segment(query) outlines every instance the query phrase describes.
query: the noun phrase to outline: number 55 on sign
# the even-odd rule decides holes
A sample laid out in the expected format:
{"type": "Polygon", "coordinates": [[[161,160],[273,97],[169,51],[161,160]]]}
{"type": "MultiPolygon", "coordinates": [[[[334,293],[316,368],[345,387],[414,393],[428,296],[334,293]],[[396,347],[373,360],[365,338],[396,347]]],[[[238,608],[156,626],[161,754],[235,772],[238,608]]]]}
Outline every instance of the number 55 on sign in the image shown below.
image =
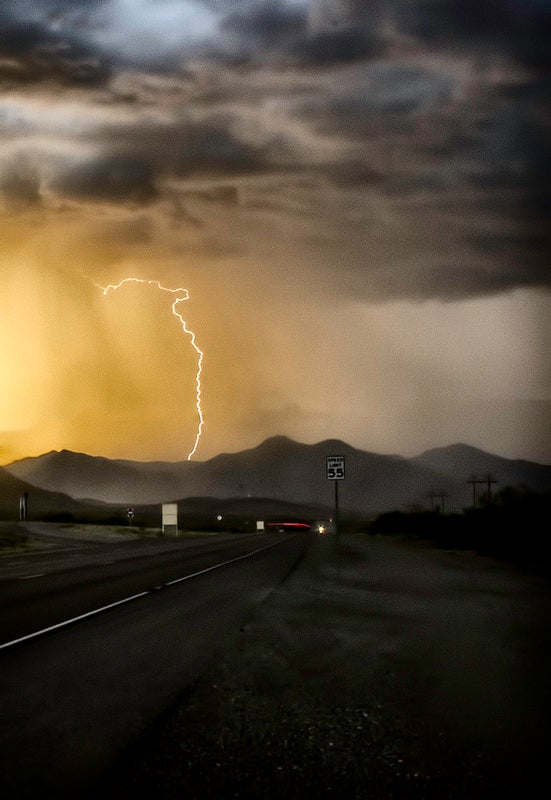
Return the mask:
{"type": "Polygon", "coordinates": [[[332,480],[343,480],[345,477],[345,460],[344,456],[326,456],[326,471],[327,479],[332,480]]]}

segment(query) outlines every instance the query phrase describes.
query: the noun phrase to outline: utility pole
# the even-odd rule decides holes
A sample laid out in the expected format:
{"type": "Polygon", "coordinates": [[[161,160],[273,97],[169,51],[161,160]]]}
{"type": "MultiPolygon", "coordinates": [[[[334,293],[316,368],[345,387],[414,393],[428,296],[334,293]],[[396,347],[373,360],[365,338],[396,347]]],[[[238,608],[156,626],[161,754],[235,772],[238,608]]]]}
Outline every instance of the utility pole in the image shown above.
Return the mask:
{"type": "Polygon", "coordinates": [[[335,505],[334,510],[335,536],[335,547],[338,573],[340,574],[340,554],[339,537],[340,533],[339,514],[339,493],[338,486],[339,482],[345,478],[345,456],[326,456],[326,478],[334,482],[334,501],[335,505]]]}
{"type": "Polygon", "coordinates": [[[334,511],[335,527],[335,531],[338,537],[339,531],[339,496],[338,489],[339,481],[334,479],[334,511]]]}
{"type": "Polygon", "coordinates": [[[476,485],[480,482],[475,475],[472,475],[468,481],[467,482],[467,483],[472,485],[473,501],[473,507],[476,507],[477,501],[476,489],[476,485]]]}
{"type": "Polygon", "coordinates": [[[473,506],[476,507],[477,502],[476,485],[478,484],[487,485],[488,501],[488,505],[492,504],[491,503],[491,488],[492,484],[499,482],[488,472],[487,475],[481,478],[474,475],[471,476],[467,483],[472,485],[473,497],[473,506]]]}
{"type": "Polygon", "coordinates": [[[338,484],[340,480],[344,480],[345,476],[345,460],[344,456],[326,456],[326,477],[334,482],[335,522],[335,532],[338,538],[339,530],[339,507],[338,484]]]}
{"type": "Polygon", "coordinates": [[[443,514],[445,511],[445,498],[449,496],[447,492],[441,491],[437,491],[431,490],[428,495],[430,499],[431,503],[431,511],[441,511],[443,514]],[[434,500],[439,498],[440,502],[440,506],[435,506],[434,500]]]}
{"type": "Polygon", "coordinates": [[[497,483],[497,480],[493,478],[491,474],[489,472],[486,476],[485,481],[487,485],[488,499],[488,506],[491,505],[491,485],[497,483]]]}

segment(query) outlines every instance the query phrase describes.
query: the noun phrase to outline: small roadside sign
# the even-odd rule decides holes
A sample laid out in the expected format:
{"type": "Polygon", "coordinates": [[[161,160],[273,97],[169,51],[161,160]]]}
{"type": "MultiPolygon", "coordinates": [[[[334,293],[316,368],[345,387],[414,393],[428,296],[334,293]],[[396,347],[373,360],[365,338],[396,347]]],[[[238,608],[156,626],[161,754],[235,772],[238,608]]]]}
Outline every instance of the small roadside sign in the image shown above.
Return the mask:
{"type": "Polygon", "coordinates": [[[164,503],[162,506],[162,533],[171,533],[178,534],[178,507],[177,503],[164,503]]]}
{"type": "Polygon", "coordinates": [[[345,476],[345,456],[326,456],[326,476],[328,480],[344,480],[345,476]]]}

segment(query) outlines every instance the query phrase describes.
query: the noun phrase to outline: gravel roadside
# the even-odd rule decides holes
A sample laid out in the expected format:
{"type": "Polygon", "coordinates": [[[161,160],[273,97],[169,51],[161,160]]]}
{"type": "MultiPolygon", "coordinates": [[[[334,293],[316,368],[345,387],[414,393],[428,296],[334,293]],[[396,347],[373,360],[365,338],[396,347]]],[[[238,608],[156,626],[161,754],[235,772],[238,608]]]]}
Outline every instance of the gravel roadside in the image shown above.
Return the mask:
{"type": "Polygon", "coordinates": [[[551,665],[548,630],[550,595],[548,584],[473,556],[407,547],[360,536],[341,537],[337,551],[335,536],[316,539],[296,571],[254,611],[235,643],[183,699],[128,756],[100,790],[105,798],[143,797],[164,799],[271,798],[414,798],[463,800],[521,793],[524,798],[545,796],[545,750],[548,743],[548,670],[551,665]]]}

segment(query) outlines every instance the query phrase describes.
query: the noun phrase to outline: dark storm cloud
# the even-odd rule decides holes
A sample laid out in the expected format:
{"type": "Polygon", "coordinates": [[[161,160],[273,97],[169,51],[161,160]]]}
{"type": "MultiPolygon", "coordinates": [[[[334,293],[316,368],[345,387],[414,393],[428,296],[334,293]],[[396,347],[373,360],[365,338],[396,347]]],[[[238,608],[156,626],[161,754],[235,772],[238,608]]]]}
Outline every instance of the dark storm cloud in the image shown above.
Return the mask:
{"type": "MultiPolygon", "coordinates": [[[[269,147],[253,145],[242,141],[231,131],[232,119],[215,116],[203,121],[175,120],[172,125],[149,123],[132,126],[114,125],[104,129],[88,141],[96,148],[96,155],[85,158],[54,160],[51,168],[56,175],[48,181],[48,189],[59,197],[95,201],[147,203],[159,196],[159,182],[167,177],[182,178],[193,176],[229,176],[250,175],[265,171],[271,164],[269,147]]],[[[234,188],[228,187],[223,192],[225,203],[237,194],[234,188]]],[[[6,188],[15,191],[14,178],[10,178],[8,173],[6,188]]],[[[208,191],[204,195],[212,199],[212,192],[208,191]]],[[[217,188],[215,195],[220,200],[220,192],[217,188]]],[[[23,174],[19,180],[23,191],[23,174]]]]}
{"type": "Polygon", "coordinates": [[[265,2],[257,6],[253,5],[249,7],[232,11],[223,19],[220,25],[220,31],[236,34],[246,39],[253,40],[263,45],[272,46],[294,40],[300,36],[304,36],[307,29],[307,20],[306,9],[302,7],[287,6],[280,2],[272,0],[272,2],[265,2]]]}
{"type": "Polygon", "coordinates": [[[372,167],[359,159],[354,159],[348,161],[344,160],[325,165],[323,172],[333,183],[340,187],[347,188],[366,187],[383,184],[385,178],[384,173],[372,167]]]}
{"type": "MultiPolygon", "coordinates": [[[[373,13],[367,17],[360,8],[355,9],[351,3],[343,15],[344,3],[336,17],[331,14],[319,14],[317,24],[313,24],[306,3],[302,6],[288,4],[279,0],[268,0],[257,5],[252,4],[228,14],[219,25],[221,33],[236,36],[235,42],[242,52],[261,60],[268,55],[272,60],[276,52],[284,62],[302,63],[306,66],[325,66],[374,57],[382,52],[381,41],[377,33],[378,14],[373,13]]],[[[229,41],[225,43],[229,53],[235,54],[229,41]]]]}
{"type": "MultiPolygon", "coordinates": [[[[473,296],[475,286],[479,295],[492,295],[519,288],[521,286],[532,286],[536,287],[542,285],[542,276],[530,268],[530,272],[519,277],[518,270],[513,268],[497,271],[495,269],[478,266],[474,267],[464,262],[459,267],[444,263],[442,265],[430,270],[420,277],[417,294],[419,298],[430,297],[437,299],[454,300],[463,300],[473,296]]],[[[411,295],[415,296],[416,290],[413,286],[411,295]]]]}
{"type": "Polygon", "coordinates": [[[472,183],[489,195],[509,190],[517,193],[518,201],[516,211],[518,216],[523,218],[527,229],[525,240],[527,248],[533,238],[535,254],[539,253],[538,261],[545,256],[541,247],[542,236],[547,242],[551,251],[551,236],[548,223],[551,211],[551,148],[551,123],[548,100],[550,85],[549,80],[543,80],[535,86],[527,87],[513,102],[506,104],[489,125],[479,146],[472,151],[472,160],[477,166],[471,175],[472,183]],[[547,231],[546,237],[541,231],[547,231]]]}
{"type": "Polygon", "coordinates": [[[307,37],[297,42],[292,51],[296,55],[306,64],[313,65],[324,65],[351,62],[362,59],[371,58],[381,54],[383,50],[377,38],[366,31],[351,28],[344,30],[321,32],[315,35],[307,37]]]}
{"type": "Polygon", "coordinates": [[[514,234],[502,233],[498,236],[492,237],[488,235],[473,237],[471,241],[476,248],[485,253],[491,252],[498,255],[508,263],[516,263],[516,276],[518,281],[519,265],[519,254],[529,252],[533,255],[529,263],[523,267],[522,280],[528,284],[541,285],[548,282],[548,261],[546,260],[551,248],[551,236],[548,231],[541,229],[540,231],[531,235],[527,233],[520,233],[514,234]]]}
{"type": "Polygon", "coordinates": [[[298,3],[281,0],[236,0],[232,2],[163,2],[158,4],[158,21],[155,17],[155,4],[137,3],[134,17],[128,17],[128,8],[113,0],[50,0],[38,4],[24,0],[8,0],[0,14],[0,52],[20,59],[22,70],[37,77],[40,70],[69,81],[100,80],[109,74],[108,64],[148,63],[157,67],[173,67],[188,56],[226,53],[229,59],[273,57],[278,51],[283,58],[292,56],[311,65],[323,65],[379,56],[393,39],[392,28],[429,46],[476,50],[483,58],[504,50],[534,68],[549,65],[549,37],[551,10],[547,0],[335,0],[298,3]],[[211,27],[198,17],[201,6],[213,21],[211,27]],[[165,44],[154,44],[155,36],[165,44]],[[154,36],[146,42],[145,34],[154,36]]]}
{"type": "Polygon", "coordinates": [[[390,25],[400,33],[434,48],[468,49],[479,54],[482,59],[505,52],[530,67],[543,69],[548,66],[550,57],[549,36],[551,25],[551,9],[547,0],[339,0],[306,3],[302,6],[289,5],[279,0],[260,0],[228,13],[221,23],[220,32],[237,34],[239,45],[247,52],[257,51],[255,56],[278,49],[282,57],[292,56],[310,66],[344,62],[377,57],[383,54],[393,38],[388,29],[390,25]]]}
{"type": "Polygon", "coordinates": [[[418,2],[400,2],[395,19],[400,28],[419,37],[431,45],[489,47],[501,52],[505,49],[530,66],[541,68],[548,66],[550,57],[549,36],[551,25],[551,9],[548,0],[418,0],[418,2]]]}
{"type": "MultiPolygon", "coordinates": [[[[125,5],[116,1],[6,3],[0,13],[0,74],[11,87],[24,83],[40,97],[46,83],[79,88],[78,96],[92,121],[80,129],[72,120],[40,163],[42,142],[35,143],[44,111],[40,108],[34,129],[31,108],[0,115],[3,141],[11,146],[0,163],[0,191],[8,204],[46,202],[53,195],[71,200],[149,205],[168,196],[170,181],[179,185],[180,200],[171,184],[170,203],[210,233],[211,220],[194,216],[193,201],[217,203],[244,211],[242,253],[263,236],[261,208],[268,208],[282,228],[301,219],[296,235],[297,245],[329,280],[341,247],[349,270],[341,290],[368,296],[468,296],[544,282],[545,218],[549,211],[549,134],[546,89],[537,71],[545,61],[550,4],[537,0],[372,0],[329,0],[306,3],[272,0],[136,3],[143,17],[124,18],[125,5]],[[380,233],[373,209],[379,207],[397,223],[392,233],[380,233]],[[389,269],[375,270],[366,255],[374,239],[389,269]],[[335,256],[325,244],[329,236],[335,236],[335,256]],[[243,177],[257,182],[243,194],[243,177]],[[200,188],[184,184],[198,177],[204,182],[200,188]],[[449,242],[438,233],[449,224],[449,242]],[[481,262],[476,268],[468,265],[472,254],[481,262]],[[328,191],[325,201],[318,201],[319,190],[328,191]]],[[[236,243],[220,236],[219,248],[234,252],[236,243]]],[[[48,136],[57,137],[52,121],[48,136]]]]}
{"type": "Polygon", "coordinates": [[[253,173],[266,169],[270,164],[269,148],[245,141],[233,132],[234,118],[228,115],[214,114],[203,120],[176,119],[172,124],[159,125],[145,123],[128,129],[114,128],[111,135],[120,143],[124,143],[121,153],[132,153],[143,162],[147,162],[156,174],[183,176],[202,174],[224,174],[235,175],[253,173]]]}
{"type": "Polygon", "coordinates": [[[126,201],[144,203],[153,198],[156,193],[153,183],[153,173],[150,165],[142,160],[130,158],[125,153],[108,157],[100,157],[65,170],[50,187],[55,192],[64,196],[74,198],[83,197],[94,200],[126,201]]]}
{"type": "Polygon", "coordinates": [[[328,95],[310,98],[306,102],[296,104],[297,112],[326,131],[340,132],[367,139],[377,130],[412,130],[415,123],[414,116],[421,112],[429,112],[449,102],[453,86],[452,78],[438,71],[405,64],[377,64],[365,65],[355,80],[355,85],[343,88],[328,95]]]}
{"type": "Polygon", "coordinates": [[[231,119],[216,118],[205,122],[186,125],[181,129],[168,129],[161,136],[167,144],[160,159],[159,167],[168,162],[176,174],[183,175],[201,173],[219,173],[234,174],[253,173],[266,168],[269,164],[269,153],[268,148],[247,143],[231,131],[231,119]]]}
{"type": "Polygon", "coordinates": [[[80,37],[74,34],[58,33],[40,21],[15,17],[5,10],[0,10],[0,85],[9,86],[21,84],[34,84],[44,82],[52,82],[68,85],[86,86],[105,83],[110,75],[110,67],[105,57],[100,58],[93,47],[89,45],[80,37]]]}

